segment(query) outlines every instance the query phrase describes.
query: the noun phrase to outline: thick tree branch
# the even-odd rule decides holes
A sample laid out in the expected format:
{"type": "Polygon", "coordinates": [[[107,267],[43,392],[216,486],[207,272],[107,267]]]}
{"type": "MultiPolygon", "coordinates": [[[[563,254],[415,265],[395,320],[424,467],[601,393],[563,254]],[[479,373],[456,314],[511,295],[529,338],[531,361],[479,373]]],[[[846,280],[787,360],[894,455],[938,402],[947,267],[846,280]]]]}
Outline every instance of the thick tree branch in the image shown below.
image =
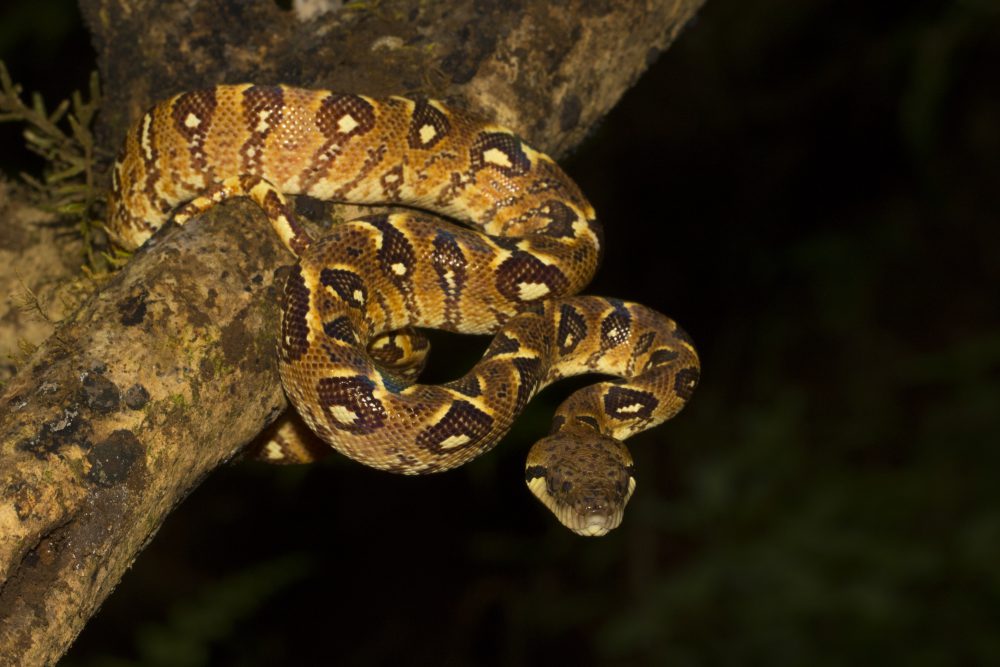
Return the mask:
{"type": "Polygon", "coordinates": [[[52,333],[55,323],[78,306],[90,286],[81,273],[82,249],[80,239],[56,224],[56,216],[42,211],[28,203],[24,189],[0,177],[0,384],[9,380],[15,371],[19,360],[23,360],[29,351],[41,343],[52,333]]]}
{"type": "MultiPolygon", "coordinates": [[[[57,330],[0,393],[0,653],[17,664],[46,664],[60,657],[170,511],[205,476],[236,453],[286,406],[275,372],[276,272],[288,259],[259,212],[247,202],[233,202],[212,211],[183,229],[169,229],[136,255],[128,266],[57,330]]],[[[154,100],[183,89],[225,81],[283,82],[375,94],[418,93],[448,98],[512,126],[537,145],[558,154],[576,144],[670,41],[702,0],[646,2],[459,1],[446,3],[381,2],[377,10],[332,12],[306,22],[268,2],[253,3],[132,0],[86,0],[82,7],[95,37],[107,95],[98,135],[105,149],[114,149],[130,121],[154,100]]]]}

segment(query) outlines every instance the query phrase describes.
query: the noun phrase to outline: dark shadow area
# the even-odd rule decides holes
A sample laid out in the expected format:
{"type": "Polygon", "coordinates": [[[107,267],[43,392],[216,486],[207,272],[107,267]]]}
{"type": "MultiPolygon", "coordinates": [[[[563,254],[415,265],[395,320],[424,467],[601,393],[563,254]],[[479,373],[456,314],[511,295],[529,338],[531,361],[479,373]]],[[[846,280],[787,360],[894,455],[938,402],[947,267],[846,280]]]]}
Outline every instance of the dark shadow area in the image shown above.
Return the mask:
{"type": "MultiPolygon", "coordinates": [[[[412,664],[417,665],[973,665],[1000,664],[1000,511],[995,480],[1000,464],[1000,249],[1000,85],[1000,13],[993,2],[713,1],[566,164],[595,204],[606,227],[607,256],[591,291],[643,302],[677,319],[695,339],[705,370],[691,405],[671,423],[630,440],[640,482],[621,529],[597,541],[571,536],[531,498],[521,478],[524,456],[567,391],[562,385],[544,391],[497,450],[461,470],[426,478],[394,477],[339,459],[301,470],[245,463],[214,474],[171,517],[64,661],[71,666],[130,665],[412,664]]],[[[56,46],[9,27],[5,17],[0,52],[20,80],[57,98],[86,83],[86,35],[68,32],[56,46]]],[[[442,336],[430,357],[438,379],[461,374],[481,347],[442,336]]],[[[1,125],[5,169],[14,164],[17,132],[1,125]]]]}

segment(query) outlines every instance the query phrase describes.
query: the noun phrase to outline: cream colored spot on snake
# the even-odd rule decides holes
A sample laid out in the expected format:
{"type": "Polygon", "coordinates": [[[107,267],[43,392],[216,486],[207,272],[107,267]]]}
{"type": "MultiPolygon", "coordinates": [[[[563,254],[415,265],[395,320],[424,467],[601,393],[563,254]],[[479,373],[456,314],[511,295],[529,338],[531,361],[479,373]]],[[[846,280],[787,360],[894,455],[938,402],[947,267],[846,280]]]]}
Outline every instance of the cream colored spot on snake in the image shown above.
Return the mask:
{"type": "Polygon", "coordinates": [[[350,114],[346,114],[340,118],[337,123],[338,131],[343,134],[347,134],[359,126],[359,123],[350,114]]]}
{"type": "Polygon", "coordinates": [[[354,299],[359,303],[364,303],[364,295],[362,291],[360,290],[354,290],[353,295],[354,299]]]}
{"type": "Polygon", "coordinates": [[[519,298],[524,301],[532,300],[540,298],[551,292],[549,288],[545,283],[529,283],[525,282],[518,285],[519,298]]]}
{"type": "Polygon", "coordinates": [[[533,163],[544,161],[553,164],[556,162],[548,155],[540,152],[527,145],[522,145],[522,151],[529,161],[533,163]]]}
{"type": "Polygon", "coordinates": [[[572,223],[572,227],[575,236],[579,237],[588,236],[591,238],[594,244],[599,246],[599,240],[598,238],[591,228],[586,219],[579,217],[572,223]]]}
{"type": "Polygon", "coordinates": [[[439,447],[443,449],[449,449],[461,446],[468,443],[470,441],[470,437],[461,433],[460,435],[452,435],[439,443],[439,447]]]}
{"type": "Polygon", "coordinates": [[[258,112],[258,122],[255,128],[255,132],[263,134],[268,130],[270,126],[268,122],[268,119],[271,114],[271,110],[263,109],[258,112]]]}
{"type": "Polygon", "coordinates": [[[186,116],[184,123],[186,127],[192,129],[198,127],[201,123],[201,119],[195,114],[192,112],[186,116]]]}
{"type": "Polygon", "coordinates": [[[265,447],[265,457],[269,460],[280,460],[285,457],[284,453],[279,445],[275,441],[270,440],[265,447]]]}
{"type": "MultiPolygon", "coordinates": [[[[688,350],[692,353],[695,353],[695,349],[693,345],[690,343],[684,340],[679,340],[680,343],[688,350]]],[[[692,384],[694,383],[692,379],[692,384]]]]}
{"type": "Polygon", "coordinates": [[[635,403],[627,406],[623,406],[617,409],[617,412],[622,413],[635,413],[643,409],[644,405],[639,403],[635,403]]]}
{"type": "Polygon", "coordinates": [[[354,422],[357,418],[357,414],[343,406],[339,405],[334,405],[329,408],[329,410],[332,416],[338,421],[342,423],[347,424],[354,422]]]}
{"type": "Polygon", "coordinates": [[[385,182],[390,183],[396,182],[400,177],[399,173],[394,172],[390,172],[385,174],[383,178],[385,182]]]}
{"type": "Polygon", "coordinates": [[[253,197],[262,201],[263,201],[267,193],[271,189],[265,181],[260,181],[251,188],[250,192],[253,197]]]}
{"type": "Polygon", "coordinates": [[[272,219],[272,227],[286,247],[291,247],[291,242],[296,236],[295,231],[292,229],[287,217],[282,214],[272,219]]]}
{"type": "Polygon", "coordinates": [[[394,263],[391,267],[393,272],[397,275],[401,276],[406,274],[406,266],[402,263],[394,263]]]}
{"type": "Polygon", "coordinates": [[[437,134],[437,132],[433,125],[429,124],[426,124],[419,129],[420,140],[423,144],[427,144],[433,140],[437,134]]]}
{"type": "Polygon", "coordinates": [[[456,284],[453,270],[449,268],[443,275],[444,280],[448,286],[449,290],[453,290],[456,288],[456,284]]]}
{"type": "Polygon", "coordinates": [[[508,155],[500,149],[495,148],[491,148],[483,153],[483,158],[485,162],[506,168],[510,168],[512,164],[508,155]]]}
{"type": "Polygon", "coordinates": [[[153,156],[151,140],[151,127],[153,118],[151,113],[148,113],[143,116],[141,135],[141,144],[143,153],[147,160],[152,160],[153,156]]]}

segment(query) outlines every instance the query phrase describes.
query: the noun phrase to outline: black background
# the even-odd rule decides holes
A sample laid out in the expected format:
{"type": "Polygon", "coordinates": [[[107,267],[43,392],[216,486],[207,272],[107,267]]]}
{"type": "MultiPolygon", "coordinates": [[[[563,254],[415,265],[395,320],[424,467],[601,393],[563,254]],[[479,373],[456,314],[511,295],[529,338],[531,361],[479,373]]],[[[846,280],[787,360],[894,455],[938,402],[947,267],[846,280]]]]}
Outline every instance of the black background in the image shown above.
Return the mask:
{"type": "MultiPolygon", "coordinates": [[[[681,665],[1000,664],[1000,508],[994,488],[1000,456],[1000,248],[997,228],[1000,139],[1000,6],[991,0],[882,2],[859,0],[713,0],[565,165],[594,203],[605,225],[608,251],[592,292],[641,301],[677,319],[696,340],[705,368],[693,402],[676,420],[631,441],[640,483],[621,529],[596,541],[570,535],[531,498],[522,481],[523,458],[568,388],[546,390],[496,451],[456,472],[420,479],[394,477],[339,459],[303,470],[244,464],[216,472],[174,513],[67,655],[65,665],[337,664],[538,664],[681,665]]],[[[38,0],[0,9],[0,53],[16,79],[56,100],[84,85],[94,57],[71,2],[38,0]]],[[[434,377],[454,377],[472,363],[485,342],[438,336],[434,377]]],[[[3,168],[37,170],[13,126],[0,126],[3,168]]]]}

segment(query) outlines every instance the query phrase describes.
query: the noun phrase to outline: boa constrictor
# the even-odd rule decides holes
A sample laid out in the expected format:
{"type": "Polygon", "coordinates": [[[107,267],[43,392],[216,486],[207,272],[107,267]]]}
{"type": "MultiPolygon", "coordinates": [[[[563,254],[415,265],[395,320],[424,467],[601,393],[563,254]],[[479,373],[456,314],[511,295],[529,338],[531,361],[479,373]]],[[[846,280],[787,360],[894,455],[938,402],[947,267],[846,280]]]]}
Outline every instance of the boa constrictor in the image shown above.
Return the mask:
{"type": "Polygon", "coordinates": [[[455,468],[493,447],[537,390],[562,377],[597,372],[618,377],[577,390],[558,409],[551,434],[534,445],[527,459],[526,480],[532,492],[569,528],[582,535],[602,535],[618,525],[635,486],[632,459],[621,440],[674,416],[690,397],[699,377],[699,362],[690,340],[673,321],[641,305],[610,298],[576,296],[596,270],[602,236],[591,205],[551,158],[531,148],[512,132],[430,99],[375,98],[283,86],[227,85],[180,94],[153,107],[130,130],[113,169],[107,228],[111,239],[128,250],[139,246],[172,216],[179,224],[229,196],[249,196],[263,208],[276,232],[298,261],[285,283],[278,353],[281,378],[287,395],[310,428],[336,450],[369,466],[410,475],[455,468]],[[462,378],[438,386],[414,383],[426,353],[426,341],[412,326],[495,335],[482,360],[462,378]],[[287,194],[358,203],[401,204],[456,218],[467,228],[412,212],[368,216],[335,226],[314,241],[297,222],[283,196],[287,194]]]}

